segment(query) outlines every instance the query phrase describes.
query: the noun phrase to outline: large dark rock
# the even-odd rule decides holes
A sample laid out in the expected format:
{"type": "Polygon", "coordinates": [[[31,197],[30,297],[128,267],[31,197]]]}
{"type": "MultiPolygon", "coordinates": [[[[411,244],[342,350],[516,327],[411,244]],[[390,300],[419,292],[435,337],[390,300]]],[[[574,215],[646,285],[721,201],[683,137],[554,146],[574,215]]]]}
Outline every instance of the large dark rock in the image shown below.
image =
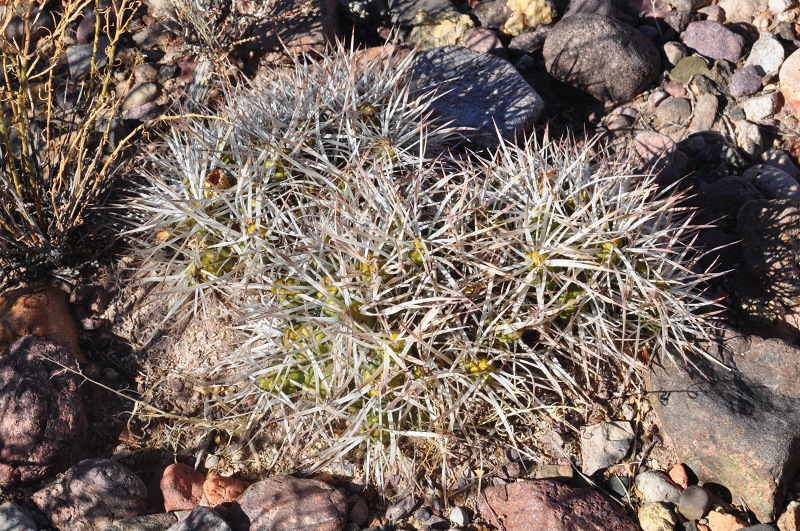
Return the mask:
{"type": "Polygon", "coordinates": [[[345,496],[339,491],[320,481],[309,479],[301,479],[288,476],[276,476],[255,483],[242,493],[232,507],[231,512],[232,529],[242,531],[267,529],[275,531],[285,531],[301,529],[313,529],[317,531],[341,531],[347,521],[347,505],[345,496]]]}
{"type": "Polygon", "coordinates": [[[145,512],[147,496],[146,487],[140,478],[122,465],[110,459],[96,458],[81,461],[61,475],[48,485],[35,493],[32,498],[33,502],[50,520],[58,529],[68,529],[72,531],[100,531],[111,525],[117,520],[139,516],[145,512]]]}
{"type": "Polygon", "coordinates": [[[479,500],[479,510],[483,518],[496,527],[508,531],[527,531],[541,529],[551,531],[638,531],[639,527],[629,518],[621,513],[613,502],[606,496],[592,489],[575,488],[550,480],[526,481],[491,487],[484,489],[479,500]],[[498,517],[502,525],[498,525],[498,517]]]}
{"type": "Polygon", "coordinates": [[[623,102],[633,99],[649,86],[656,78],[660,69],[660,57],[655,45],[639,31],[617,20],[605,16],[581,13],[562,19],[548,34],[544,44],[543,53],[547,70],[556,79],[590,94],[602,102],[623,102]]]}
{"type": "Polygon", "coordinates": [[[73,355],[67,347],[38,336],[28,336],[16,341],[0,353],[0,453],[0,484],[31,483],[68,468],[73,447],[85,435],[86,423],[79,387],[82,380],[75,372],[78,368],[73,355]]]}
{"type": "Polygon", "coordinates": [[[679,461],[688,464],[702,482],[717,482],[729,488],[734,499],[742,499],[761,521],[774,521],[789,486],[800,469],[800,391],[800,349],[780,340],[746,337],[731,331],[724,331],[718,345],[708,347],[712,354],[729,368],[699,360],[696,368],[679,365],[657,366],[647,380],[647,389],[660,425],[677,453],[679,461]]]}
{"type": "Polygon", "coordinates": [[[531,129],[544,109],[544,101],[509,62],[495,56],[478,52],[458,46],[444,46],[423,51],[418,56],[412,72],[415,82],[415,89],[420,93],[437,92],[439,96],[432,104],[433,111],[440,117],[452,121],[452,127],[464,128],[463,133],[478,144],[493,146],[497,143],[497,133],[507,139],[520,138],[531,129]]]}

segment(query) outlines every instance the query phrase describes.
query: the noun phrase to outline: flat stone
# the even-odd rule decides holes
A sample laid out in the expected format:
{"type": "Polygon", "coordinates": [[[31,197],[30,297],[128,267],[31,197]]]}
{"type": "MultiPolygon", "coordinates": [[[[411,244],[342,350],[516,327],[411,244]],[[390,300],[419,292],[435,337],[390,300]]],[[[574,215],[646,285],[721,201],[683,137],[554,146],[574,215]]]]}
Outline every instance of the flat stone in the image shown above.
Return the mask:
{"type": "Polygon", "coordinates": [[[147,500],[146,488],[142,480],[122,465],[110,459],[94,458],[79,462],[42,489],[33,494],[32,501],[49,519],[58,528],[79,531],[100,531],[111,525],[117,520],[138,516],[144,512],[147,500]]]}
{"type": "Polygon", "coordinates": [[[197,507],[203,496],[203,486],[205,479],[205,474],[200,471],[196,471],[189,465],[182,463],[178,463],[168,466],[164,471],[159,484],[164,498],[164,506],[166,511],[183,510],[190,510],[197,507]]]}
{"type": "Polygon", "coordinates": [[[215,475],[205,479],[202,488],[207,500],[212,506],[235,501],[249,486],[249,482],[235,478],[215,475]]]}
{"type": "Polygon", "coordinates": [[[737,531],[745,528],[746,524],[743,520],[733,515],[715,511],[712,511],[707,518],[709,531],[737,531]]]}
{"type": "Polygon", "coordinates": [[[674,531],[675,527],[679,519],[670,505],[662,502],[646,502],[641,504],[638,511],[639,523],[643,531],[674,531]]]}
{"type": "Polygon", "coordinates": [[[718,22],[708,21],[698,21],[690,23],[682,36],[682,40],[685,45],[703,56],[715,59],[724,59],[736,63],[741,56],[745,41],[741,36],[731,31],[718,22]]]}
{"type": "Polygon", "coordinates": [[[0,294],[0,348],[5,348],[18,339],[30,335],[39,335],[61,344],[68,348],[79,363],[89,363],[80,347],[78,336],[78,326],[71,309],[67,292],[54,287],[25,287],[6,291],[0,294]]]}
{"type": "Polygon", "coordinates": [[[309,479],[300,479],[289,476],[275,476],[253,484],[241,495],[231,508],[231,527],[237,531],[246,531],[252,529],[269,529],[275,531],[285,531],[301,529],[313,529],[317,531],[342,531],[347,521],[347,504],[345,496],[339,491],[320,481],[309,479]]]}
{"type": "Polygon", "coordinates": [[[799,462],[794,458],[800,449],[800,388],[796,383],[800,377],[800,349],[780,340],[742,336],[726,329],[721,336],[721,348],[709,344],[707,351],[734,369],[729,370],[702,360],[695,360],[698,370],[679,364],[655,368],[647,379],[646,387],[663,433],[670,440],[679,460],[692,468],[701,483],[712,482],[726,485],[735,500],[741,496],[760,521],[774,521],[790,482],[797,476],[799,462]]]}
{"type": "Polygon", "coordinates": [[[738,98],[753,95],[762,89],[762,77],[755,66],[751,65],[746,65],[737,71],[732,77],[729,87],[729,94],[733,97],[738,98]]]}
{"type": "Polygon", "coordinates": [[[702,94],[696,97],[694,108],[694,114],[688,128],[693,132],[706,131],[711,130],[716,119],[719,103],[717,97],[712,94],[702,94]]]}
{"type": "Polygon", "coordinates": [[[780,69],[779,74],[779,79],[780,89],[784,97],[786,103],[797,118],[800,119],[800,50],[797,50],[786,59],[780,69]]]}
{"type": "Polygon", "coordinates": [[[745,65],[757,67],[759,74],[764,75],[777,73],[784,61],[785,56],[785,52],[783,47],[779,40],[772,34],[768,32],[761,32],[758,39],[754,44],[747,59],[745,65]]]}
{"type": "Polygon", "coordinates": [[[8,501],[0,504],[0,530],[7,531],[36,531],[38,528],[34,522],[26,512],[14,502],[8,501]]]}
{"type": "Polygon", "coordinates": [[[710,70],[705,60],[700,57],[692,55],[684,58],[679,61],[675,67],[671,70],[669,75],[671,80],[681,83],[688,83],[694,75],[703,75],[708,74],[710,70]]]}
{"type": "Polygon", "coordinates": [[[739,120],[734,122],[735,128],[736,144],[738,148],[745,152],[748,156],[753,157],[759,156],[763,152],[764,140],[759,127],[755,124],[746,120],[739,120]]]}
{"type": "Polygon", "coordinates": [[[498,132],[503,137],[510,140],[529,132],[544,109],[544,103],[537,93],[508,62],[494,56],[455,46],[447,46],[424,51],[419,54],[413,68],[415,90],[424,93],[436,90],[441,95],[431,103],[435,114],[445,119],[453,119],[452,127],[464,128],[464,134],[477,143],[489,146],[496,145],[498,132]],[[475,83],[475,79],[481,79],[481,83],[475,83]]]}
{"type": "Polygon", "coordinates": [[[482,491],[478,505],[481,516],[493,526],[509,531],[528,531],[538,529],[546,529],[550,531],[635,531],[640,529],[631,519],[621,513],[617,507],[609,498],[597,491],[591,489],[573,488],[557,482],[546,480],[539,481],[523,481],[505,485],[499,485],[486,488],[482,491]],[[498,525],[498,516],[502,516],[501,520],[502,528],[498,525]]]}
{"type": "Polygon", "coordinates": [[[87,74],[92,70],[92,61],[97,68],[103,68],[107,62],[106,50],[110,45],[110,38],[100,35],[99,42],[96,53],[93,57],[94,49],[94,43],[72,45],[67,48],[66,53],[70,77],[77,79],[87,74]]]}
{"type": "Polygon", "coordinates": [[[772,117],[779,107],[780,103],[779,93],[774,92],[749,98],[740,104],[748,121],[757,122],[772,117]]]}
{"type": "Polygon", "coordinates": [[[659,502],[665,502],[674,504],[678,503],[680,495],[680,491],[665,474],[658,471],[647,471],[636,475],[634,479],[634,484],[643,501],[652,503],[659,502]]]}
{"type": "Polygon", "coordinates": [[[635,434],[629,422],[621,421],[603,422],[585,426],[581,431],[581,444],[582,470],[584,474],[591,475],[599,470],[604,469],[621,461],[628,453],[635,434]]]}
{"type": "MultiPolygon", "coordinates": [[[[167,531],[231,531],[230,525],[218,514],[212,509],[205,507],[197,507],[190,512],[186,518],[171,526],[167,531]]],[[[264,527],[260,529],[284,529],[279,525],[271,527],[264,527]]]]}
{"type": "Polygon", "coordinates": [[[35,482],[67,468],[74,447],[80,444],[86,429],[86,420],[80,389],[84,379],[77,374],[78,367],[71,352],[65,347],[40,336],[25,336],[0,352],[0,418],[0,484],[7,485],[35,482]]]}
{"type": "Polygon", "coordinates": [[[654,44],[641,33],[628,25],[611,18],[592,14],[576,14],[558,22],[548,34],[543,49],[545,65],[549,73],[558,80],[588,93],[603,102],[622,102],[631,100],[651,85],[656,78],[661,66],[660,56],[654,44]]]}
{"type": "Polygon", "coordinates": [[[154,82],[143,82],[133,87],[126,95],[122,102],[121,107],[123,111],[152,102],[160,96],[161,92],[160,86],[154,82]]]}
{"type": "Polygon", "coordinates": [[[110,526],[106,527],[103,531],[164,531],[170,528],[177,522],[177,516],[173,513],[157,513],[118,520],[110,526]]]}

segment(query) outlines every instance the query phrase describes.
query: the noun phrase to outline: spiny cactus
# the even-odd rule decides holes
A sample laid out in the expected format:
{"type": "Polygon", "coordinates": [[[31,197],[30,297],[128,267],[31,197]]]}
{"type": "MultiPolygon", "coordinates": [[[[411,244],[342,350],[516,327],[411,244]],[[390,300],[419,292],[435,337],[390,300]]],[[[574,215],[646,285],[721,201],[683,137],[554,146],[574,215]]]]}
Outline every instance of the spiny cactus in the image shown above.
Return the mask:
{"type": "Polygon", "coordinates": [[[413,57],[399,58],[390,53],[384,60],[361,61],[354,51],[339,47],[328,57],[318,61],[298,57],[291,72],[280,72],[264,86],[229,95],[228,114],[218,119],[188,121],[170,132],[163,148],[150,158],[148,183],[124,207],[131,229],[126,233],[141,251],[139,273],[143,280],[158,283],[161,290],[182,295],[170,314],[190,300],[193,311],[203,308],[210,292],[222,295],[242,288],[267,265],[264,259],[273,249],[292,248],[299,221],[317,206],[308,202],[320,193],[335,193],[337,175],[353,164],[381,164],[397,175],[424,160],[430,144],[442,144],[450,138],[452,130],[429,123],[428,103],[411,97],[408,75],[413,57]]]}

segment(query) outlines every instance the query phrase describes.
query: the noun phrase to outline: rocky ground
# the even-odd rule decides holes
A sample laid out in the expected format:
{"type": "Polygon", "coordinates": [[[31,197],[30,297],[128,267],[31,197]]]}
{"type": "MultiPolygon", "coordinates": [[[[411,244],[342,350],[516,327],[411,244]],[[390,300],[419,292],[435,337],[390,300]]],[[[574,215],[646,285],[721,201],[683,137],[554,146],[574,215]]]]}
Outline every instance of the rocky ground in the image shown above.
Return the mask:
{"type": "MultiPolygon", "coordinates": [[[[437,0],[355,0],[292,2],[264,5],[235,2],[248,23],[238,26],[209,16],[209,36],[180,30],[187,13],[154,0],[137,12],[121,66],[135,69],[132,87],[119,75],[126,128],[161,116],[206,84],[202,56],[227,46],[228,67],[256,79],[264,65],[282,60],[283,54],[320,49],[338,36],[365,46],[420,46],[418,70],[422,86],[445,86],[451,91],[436,102],[436,112],[474,130],[473,146],[491,146],[495,127],[505,137],[530,133],[552,137],[599,138],[609,153],[630,155],[642,169],[655,165],[661,183],[689,189],[701,223],[714,224],[700,236],[721,275],[714,287],[723,301],[725,325],[714,348],[722,365],[655,368],[638,397],[598,393],[599,403],[582,416],[561,418],[542,443],[551,446],[552,463],[528,463],[512,450],[501,453],[499,466],[475,472],[486,477],[481,486],[443,498],[431,488],[429,495],[399,495],[386,501],[353,481],[329,476],[300,479],[282,475],[248,482],[234,474],[207,474],[191,455],[156,450],[142,436],[150,428],[146,416],[127,422],[132,403],[113,391],[130,390],[145,396],[154,380],[139,373],[152,338],[140,331],[147,318],[111,267],[100,267],[95,277],[68,295],[61,289],[21,289],[0,295],[2,341],[8,348],[0,358],[0,477],[6,502],[0,506],[0,530],[57,529],[116,530],[337,529],[673,530],[800,529],[800,368],[800,240],[800,5],[790,0],[649,0],[487,0],[471,4],[437,0]],[[75,373],[77,360],[91,384],[75,373]]],[[[93,13],[74,24],[74,40],[66,51],[68,76],[81,76],[91,49],[93,13]]],[[[179,395],[190,385],[174,379],[158,383],[179,395]]]]}

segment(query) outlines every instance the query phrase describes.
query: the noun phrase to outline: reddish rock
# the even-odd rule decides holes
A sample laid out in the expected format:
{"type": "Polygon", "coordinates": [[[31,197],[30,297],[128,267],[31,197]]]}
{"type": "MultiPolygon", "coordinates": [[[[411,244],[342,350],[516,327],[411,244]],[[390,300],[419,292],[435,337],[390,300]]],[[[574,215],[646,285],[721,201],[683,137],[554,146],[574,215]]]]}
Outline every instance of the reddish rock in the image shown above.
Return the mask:
{"type": "Polygon", "coordinates": [[[96,458],[82,461],[55,479],[52,483],[35,493],[32,498],[33,502],[49,519],[53,525],[59,529],[74,531],[100,531],[111,525],[114,521],[141,515],[145,512],[147,496],[145,484],[134,473],[115,461],[108,459],[96,458]]]}
{"type": "Polygon", "coordinates": [[[528,531],[538,529],[546,529],[550,531],[570,531],[579,529],[583,531],[637,531],[639,528],[631,519],[620,512],[612,501],[604,495],[594,490],[573,488],[554,481],[544,480],[540,481],[525,481],[504,485],[489,487],[483,490],[479,503],[479,510],[483,518],[496,527],[510,531],[528,531]]]}
{"type": "Polygon", "coordinates": [[[683,489],[687,488],[689,484],[689,480],[688,475],[686,468],[683,464],[676,464],[669,469],[668,474],[669,478],[677,485],[683,489]]]}
{"type": "Polygon", "coordinates": [[[82,378],[64,367],[77,371],[78,367],[72,354],[66,347],[41,337],[29,336],[18,340],[0,353],[0,418],[0,484],[29,483],[67,469],[73,446],[83,438],[86,427],[86,420],[79,390],[82,378]]]}
{"type": "Polygon", "coordinates": [[[732,515],[713,511],[707,515],[708,527],[711,531],[735,531],[747,527],[747,523],[732,515]]]}
{"type": "Polygon", "coordinates": [[[665,135],[651,131],[645,131],[636,135],[633,140],[632,145],[631,154],[633,165],[643,171],[647,172],[652,171],[667,176],[672,176],[674,162],[676,157],[677,149],[677,145],[672,139],[665,135]]]}
{"type": "Polygon", "coordinates": [[[742,55],[743,47],[745,43],[744,38],[728,29],[723,24],[713,21],[705,20],[693,22],[688,26],[682,36],[683,43],[701,55],[714,59],[722,59],[736,63],[742,55]]]}
{"type": "Polygon", "coordinates": [[[81,351],[78,338],[78,326],[70,307],[67,293],[55,287],[40,287],[38,288],[20,288],[3,292],[0,296],[0,348],[4,348],[17,339],[29,335],[42,335],[69,348],[80,364],[89,362],[81,351]]]}
{"type": "Polygon", "coordinates": [[[797,50],[786,59],[781,67],[779,74],[780,89],[784,97],[785,101],[796,117],[800,119],[800,50],[797,50]]]}
{"type": "Polygon", "coordinates": [[[203,496],[205,476],[202,472],[196,471],[188,465],[181,463],[177,463],[169,466],[165,469],[160,482],[160,487],[163,495],[165,511],[184,510],[189,510],[197,507],[203,496]]]}
{"type": "Polygon", "coordinates": [[[203,491],[208,502],[213,506],[234,501],[250,486],[249,482],[234,478],[215,475],[207,478],[203,484],[203,491]]]}
{"type": "Polygon", "coordinates": [[[305,529],[317,531],[341,531],[347,521],[347,505],[345,496],[339,491],[320,481],[308,479],[300,479],[289,476],[276,476],[253,484],[241,495],[231,508],[231,521],[234,531],[254,529],[268,529],[274,531],[305,529]]]}

